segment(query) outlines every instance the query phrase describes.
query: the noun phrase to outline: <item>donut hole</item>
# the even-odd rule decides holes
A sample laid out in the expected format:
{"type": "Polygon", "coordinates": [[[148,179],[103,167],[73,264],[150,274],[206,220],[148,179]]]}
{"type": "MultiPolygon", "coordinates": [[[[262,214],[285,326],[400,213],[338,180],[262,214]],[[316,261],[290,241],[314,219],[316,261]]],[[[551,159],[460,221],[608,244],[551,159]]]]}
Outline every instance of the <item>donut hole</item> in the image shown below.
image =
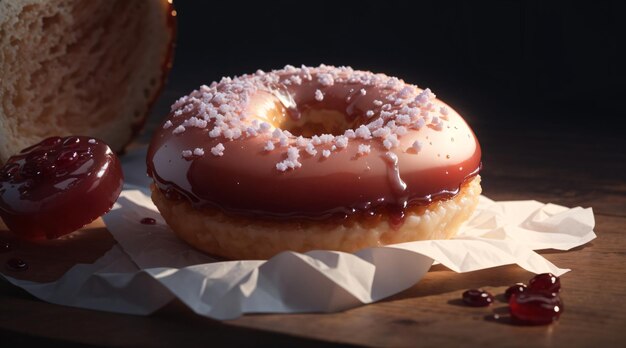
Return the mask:
{"type": "Polygon", "coordinates": [[[319,136],[323,134],[343,135],[346,130],[358,128],[363,122],[362,118],[351,118],[344,113],[336,110],[322,109],[310,109],[300,111],[300,118],[285,116],[279,124],[280,129],[286,130],[297,136],[310,137],[317,135],[319,136]]]}

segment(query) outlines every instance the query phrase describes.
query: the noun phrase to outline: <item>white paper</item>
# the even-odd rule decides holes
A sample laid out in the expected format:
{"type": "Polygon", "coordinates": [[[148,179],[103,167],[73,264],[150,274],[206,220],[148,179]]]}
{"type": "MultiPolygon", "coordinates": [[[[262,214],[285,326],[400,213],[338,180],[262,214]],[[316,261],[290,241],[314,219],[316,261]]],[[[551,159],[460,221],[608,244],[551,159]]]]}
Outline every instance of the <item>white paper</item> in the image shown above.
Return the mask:
{"type": "Polygon", "coordinates": [[[247,313],[334,312],[377,301],[411,287],[421,279],[435,261],[456,272],[466,272],[515,263],[531,272],[538,273],[551,272],[559,276],[570,270],[559,268],[532,250],[545,249],[569,250],[595,239],[593,213],[591,208],[569,208],[535,201],[494,202],[482,195],[476,212],[462,227],[457,237],[451,240],[419,241],[363,250],[353,254],[333,251],[314,251],[306,253],[284,252],[266,261],[217,261],[195,250],[176,238],[166,225],[148,196],[147,185],[144,168],[145,154],[144,150],[128,154],[124,160],[126,186],[114,208],[104,219],[108,229],[119,243],[93,264],[75,266],[54,283],[38,283],[20,280],[4,275],[7,280],[43,300],[58,304],[115,312],[148,315],[177,297],[197,314],[217,319],[231,319],[247,313]],[[157,225],[145,225],[138,222],[145,217],[154,217],[157,225]]]}

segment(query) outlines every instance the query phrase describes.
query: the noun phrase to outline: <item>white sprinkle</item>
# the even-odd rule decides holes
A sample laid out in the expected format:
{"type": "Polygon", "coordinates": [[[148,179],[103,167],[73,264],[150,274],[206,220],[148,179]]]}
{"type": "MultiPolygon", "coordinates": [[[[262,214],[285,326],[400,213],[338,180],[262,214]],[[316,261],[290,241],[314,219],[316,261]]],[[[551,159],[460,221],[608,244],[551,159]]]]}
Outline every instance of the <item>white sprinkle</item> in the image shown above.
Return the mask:
{"type": "Polygon", "coordinates": [[[223,153],[225,149],[224,145],[222,143],[218,143],[217,145],[212,148],[211,149],[211,153],[215,156],[223,156],[223,153]]]}
{"type": "Polygon", "coordinates": [[[287,151],[287,159],[284,160],[276,164],[276,166],[277,170],[281,171],[285,171],[288,169],[293,169],[301,167],[301,163],[298,160],[300,156],[299,154],[299,150],[295,147],[289,147],[287,151]]]}
{"type": "Polygon", "coordinates": [[[299,76],[295,75],[294,75],[290,77],[290,80],[297,85],[301,85],[302,81],[302,80],[299,76]]]}
{"type": "Polygon", "coordinates": [[[421,105],[426,105],[430,100],[431,99],[437,97],[434,93],[433,94],[429,88],[427,88],[421,92],[414,100],[417,103],[421,105]]]}
{"type": "Polygon", "coordinates": [[[332,145],[331,147],[331,151],[336,151],[337,150],[337,146],[336,145],[332,145]]]}
{"type": "Polygon", "coordinates": [[[419,129],[423,127],[425,125],[425,121],[424,118],[419,118],[415,123],[415,125],[414,123],[415,128],[419,129]]]}
{"type": "Polygon", "coordinates": [[[176,134],[183,133],[185,131],[185,127],[181,125],[179,125],[179,126],[175,128],[172,132],[172,134],[176,134]]]}
{"type": "Polygon", "coordinates": [[[313,144],[309,142],[309,143],[306,144],[306,146],[305,150],[309,155],[314,156],[317,154],[317,150],[315,150],[315,148],[313,144]]]}
{"type": "Polygon", "coordinates": [[[374,105],[379,106],[383,105],[383,102],[379,100],[374,100],[373,103],[374,105]]]}
{"type": "Polygon", "coordinates": [[[183,125],[186,126],[200,128],[206,128],[207,124],[207,121],[196,117],[192,117],[184,121],[183,125]]]}
{"type": "Polygon", "coordinates": [[[390,134],[386,136],[383,142],[383,144],[386,149],[390,149],[397,146],[399,143],[398,139],[396,134],[390,134]]]}
{"type": "Polygon", "coordinates": [[[219,105],[226,103],[227,101],[226,95],[224,93],[218,92],[219,93],[215,93],[215,94],[212,101],[218,104],[219,105]]]}
{"type": "Polygon", "coordinates": [[[327,144],[333,141],[334,140],[334,136],[331,134],[322,134],[319,138],[322,144],[327,144]]]}
{"type": "Polygon", "coordinates": [[[359,144],[358,149],[358,154],[361,155],[367,154],[370,153],[371,149],[371,145],[359,144]]]}
{"type": "Polygon", "coordinates": [[[296,140],[296,144],[297,146],[302,147],[306,146],[308,140],[301,136],[297,136],[299,137],[296,140]]]}
{"type": "Polygon", "coordinates": [[[173,123],[169,120],[168,120],[164,123],[163,128],[163,129],[167,129],[173,126],[173,123]]]}
{"type": "Polygon", "coordinates": [[[399,114],[401,115],[397,115],[395,119],[397,124],[404,125],[410,124],[411,120],[411,118],[409,115],[405,114],[399,114]]]}
{"type": "Polygon", "coordinates": [[[335,141],[335,145],[339,148],[343,148],[347,147],[349,141],[347,137],[343,136],[338,136],[334,139],[335,141]]]}
{"type": "Polygon", "coordinates": [[[318,101],[323,101],[324,97],[323,93],[318,89],[315,92],[315,99],[318,101]]]}
{"type": "Polygon", "coordinates": [[[368,93],[367,92],[366,90],[362,88],[361,90],[360,88],[360,94],[364,96],[368,93]]]}
{"type": "Polygon", "coordinates": [[[357,138],[358,137],[364,139],[371,139],[371,133],[370,129],[366,126],[365,125],[361,125],[360,127],[355,130],[355,134],[357,138]]]}
{"type": "Polygon", "coordinates": [[[384,123],[384,120],[381,118],[379,118],[369,123],[367,126],[370,130],[376,129],[382,127],[384,123]]]}
{"type": "Polygon", "coordinates": [[[193,150],[193,154],[197,156],[203,156],[204,154],[204,150],[201,148],[196,148],[193,150]]]}
{"type": "Polygon", "coordinates": [[[90,139],[89,138],[88,143],[93,144],[97,143],[96,142],[96,140],[94,139],[90,139]]]}
{"type": "Polygon", "coordinates": [[[396,112],[395,113],[395,110],[390,112],[386,111],[381,111],[380,116],[384,119],[388,119],[394,117],[396,112]]]}
{"type": "Polygon", "coordinates": [[[182,157],[187,158],[191,157],[193,154],[194,153],[190,150],[183,150],[182,153],[182,157]]]}
{"type": "Polygon", "coordinates": [[[373,110],[369,110],[366,112],[366,116],[369,118],[372,118],[370,117],[374,116],[374,112],[373,110]]]}
{"type": "Polygon", "coordinates": [[[418,140],[416,140],[411,146],[411,150],[416,153],[419,153],[423,146],[423,143],[418,140]]]}
{"type": "Polygon", "coordinates": [[[288,140],[289,139],[285,137],[281,137],[279,140],[279,143],[281,147],[287,147],[289,145],[288,140]]]}
{"type": "Polygon", "coordinates": [[[277,139],[285,136],[281,130],[277,128],[272,132],[272,137],[277,139]]]}
{"type": "Polygon", "coordinates": [[[407,128],[404,126],[398,126],[394,131],[395,134],[399,136],[402,136],[407,134],[408,132],[407,128]]]}
{"type": "Polygon", "coordinates": [[[383,138],[390,134],[391,133],[391,129],[388,127],[380,127],[382,128],[375,129],[372,133],[372,134],[374,137],[383,138]]]}
{"type": "Polygon", "coordinates": [[[209,135],[212,139],[213,138],[220,136],[222,131],[221,132],[221,128],[219,126],[215,126],[209,133],[209,135]]]}
{"type": "Polygon", "coordinates": [[[353,129],[348,129],[344,132],[344,136],[348,138],[348,139],[352,139],[356,137],[355,132],[353,129]]]}
{"type": "Polygon", "coordinates": [[[265,133],[271,129],[271,125],[270,124],[266,122],[262,122],[259,127],[261,133],[265,133]]]}
{"type": "Polygon", "coordinates": [[[246,128],[246,134],[250,137],[254,137],[258,135],[257,129],[252,126],[250,126],[246,128]]]}
{"type": "Polygon", "coordinates": [[[298,148],[294,147],[289,147],[287,151],[288,159],[292,160],[293,161],[297,160],[300,157],[298,148]]]}
{"type": "Polygon", "coordinates": [[[332,86],[334,83],[334,79],[332,75],[327,73],[321,73],[323,74],[318,74],[318,82],[323,86],[332,86]]]}
{"type": "Polygon", "coordinates": [[[409,97],[413,91],[412,87],[406,86],[400,90],[397,95],[398,95],[399,98],[405,99],[409,97]]]}
{"type": "Polygon", "coordinates": [[[322,155],[323,157],[327,158],[331,155],[331,151],[326,149],[322,151],[322,155]]]}
{"type": "Polygon", "coordinates": [[[233,140],[234,138],[234,133],[233,129],[229,128],[223,131],[223,133],[224,137],[230,140],[233,140]]]}
{"type": "Polygon", "coordinates": [[[447,116],[449,113],[449,109],[444,106],[440,107],[440,112],[443,116],[447,116]]]}
{"type": "Polygon", "coordinates": [[[275,147],[272,141],[270,140],[268,140],[265,145],[264,150],[269,151],[271,151],[275,149],[275,147]]]}

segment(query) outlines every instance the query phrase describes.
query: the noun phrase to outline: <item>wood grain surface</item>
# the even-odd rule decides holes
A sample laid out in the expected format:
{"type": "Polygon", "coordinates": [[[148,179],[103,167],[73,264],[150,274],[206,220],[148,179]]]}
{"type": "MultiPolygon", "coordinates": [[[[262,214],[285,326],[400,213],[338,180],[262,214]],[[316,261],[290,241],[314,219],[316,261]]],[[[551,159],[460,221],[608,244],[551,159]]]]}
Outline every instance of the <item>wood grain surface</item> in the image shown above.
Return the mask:
{"type": "MultiPolygon", "coordinates": [[[[149,317],[113,314],[53,305],[41,302],[7,283],[0,283],[0,342],[108,346],[230,345],[311,346],[338,345],[447,347],[452,346],[555,347],[626,346],[626,179],[626,147],[622,139],[605,137],[583,141],[584,133],[523,132],[493,130],[477,127],[484,154],[483,186],[485,195],[496,200],[532,199],[569,206],[593,207],[598,238],[587,245],[566,252],[544,251],[540,253],[558,266],[573,269],[561,278],[565,311],[557,323],[546,326],[515,326],[508,322],[506,304],[499,295],[495,305],[488,308],[471,308],[461,305],[459,299],[464,289],[480,287],[501,295],[511,283],[527,280],[533,275],[514,265],[463,274],[457,274],[437,265],[415,286],[381,302],[338,313],[279,315],[247,315],[235,320],[219,322],[197,316],[176,301],[149,317]],[[493,318],[495,313],[503,315],[498,321],[493,318]]],[[[108,241],[105,230],[97,222],[87,228],[95,229],[104,243],[108,241]]]]}

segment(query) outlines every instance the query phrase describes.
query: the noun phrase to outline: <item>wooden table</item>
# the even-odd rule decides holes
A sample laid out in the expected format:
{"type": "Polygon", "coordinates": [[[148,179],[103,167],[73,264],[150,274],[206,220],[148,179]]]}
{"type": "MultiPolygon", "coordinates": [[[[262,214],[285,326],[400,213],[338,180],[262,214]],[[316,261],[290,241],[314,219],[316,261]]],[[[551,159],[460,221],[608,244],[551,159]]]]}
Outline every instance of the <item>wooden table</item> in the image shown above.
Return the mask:
{"type": "Polygon", "coordinates": [[[461,293],[466,289],[481,287],[500,295],[509,284],[528,280],[532,275],[515,265],[458,275],[441,267],[434,267],[419,284],[386,300],[339,313],[280,315],[247,315],[235,320],[219,322],[197,316],[179,303],[172,303],[149,317],[122,315],[71,308],[44,303],[5,283],[0,283],[0,341],[5,348],[20,343],[109,346],[164,346],[178,344],[185,346],[243,345],[302,346],[347,344],[382,346],[494,346],[555,347],[626,346],[626,167],[626,146],[622,139],[607,137],[588,138],[582,131],[558,134],[543,131],[521,132],[483,129],[479,124],[476,129],[484,149],[483,193],[495,200],[533,199],[569,206],[594,207],[598,238],[587,245],[568,252],[545,251],[541,253],[556,265],[574,270],[562,277],[565,311],[558,323],[548,326],[526,327],[492,319],[493,313],[506,312],[506,304],[500,300],[491,308],[469,308],[458,304],[461,293]]]}

